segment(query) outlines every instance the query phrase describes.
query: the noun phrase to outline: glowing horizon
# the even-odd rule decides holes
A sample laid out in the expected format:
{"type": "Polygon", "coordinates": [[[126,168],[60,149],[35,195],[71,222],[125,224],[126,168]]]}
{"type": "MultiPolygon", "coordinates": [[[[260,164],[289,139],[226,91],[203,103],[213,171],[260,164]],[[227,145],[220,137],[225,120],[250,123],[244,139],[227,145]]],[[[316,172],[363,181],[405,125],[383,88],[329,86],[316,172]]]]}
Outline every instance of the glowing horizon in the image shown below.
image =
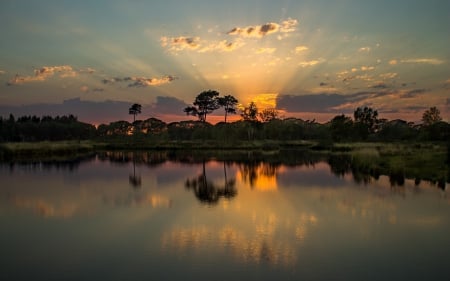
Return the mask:
{"type": "MultiPolygon", "coordinates": [[[[128,4],[120,1],[100,1],[93,3],[52,3],[52,9],[48,9],[50,2],[7,1],[0,3],[1,29],[3,37],[0,47],[0,117],[21,110],[28,114],[36,114],[27,107],[45,104],[59,104],[78,98],[83,101],[103,103],[109,101],[139,103],[150,109],[145,115],[158,116],[167,123],[185,116],[179,106],[189,105],[200,92],[210,89],[235,96],[243,107],[253,100],[260,109],[271,107],[282,110],[285,117],[301,116],[307,119],[329,120],[336,114],[350,114],[357,106],[370,106],[379,111],[381,117],[399,118],[417,121],[425,109],[437,105],[445,121],[450,119],[450,55],[448,51],[448,33],[449,19],[445,12],[450,9],[450,3],[441,2],[432,4],[421,1],[407,1],[364,3],[354,0],[343,3],[331,3],[327,1],[298,1],[287,3],[267,1],[234,1],[221,2],[198,0],[192,2],[176,1],[128,4]],[[410,8],[405,12],[404,4],[410,8]]],[[[95,118],[75,108],[64,109],[86,121],[97,123],[101,120],[123,119],[127,116],[126,107],[118,117],[114,108],[104,108],[111,113],[108,118],[95,118]]]]}

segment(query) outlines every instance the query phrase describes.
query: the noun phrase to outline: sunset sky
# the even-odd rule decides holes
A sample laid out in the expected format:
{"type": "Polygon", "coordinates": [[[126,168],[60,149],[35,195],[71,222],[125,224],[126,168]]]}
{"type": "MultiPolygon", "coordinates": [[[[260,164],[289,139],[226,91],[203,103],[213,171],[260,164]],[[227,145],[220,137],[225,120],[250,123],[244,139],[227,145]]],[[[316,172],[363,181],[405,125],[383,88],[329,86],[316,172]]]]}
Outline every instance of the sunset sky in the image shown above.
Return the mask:
{"type": "MultiPolygon", "coordinates": [[[[250,0],[138,1],[98,0],[94,1],[2,0],[0,4],[0,116],[32,114],[40,115],[73,114],[83,121],[99,124],[125,119],[129,121],[128,108],[133,103],[143,104],[143,111],[139,119],[155,117],[167,122],[192,118],[184,115],[183,108],[191,104],[196,96],[204,90],[213,89],[224,95],[230,94],[236,97],[243,106],[254,100],[260,108],[277,107],[284,117],[297,117],[324,122],[341,113],[351,115],[357,106],[369,106],[378,110],[381,118],[400,118],[412,121],[419,121],[424,110],[436,105],[447,122],[450,117],[450,0],[391,0],[363,1],[359,0],[261,1],[250,0]]],[[[208,117],[208,121],[222,120],[222,112],[216,111],[217,117],[208,117]]]]}

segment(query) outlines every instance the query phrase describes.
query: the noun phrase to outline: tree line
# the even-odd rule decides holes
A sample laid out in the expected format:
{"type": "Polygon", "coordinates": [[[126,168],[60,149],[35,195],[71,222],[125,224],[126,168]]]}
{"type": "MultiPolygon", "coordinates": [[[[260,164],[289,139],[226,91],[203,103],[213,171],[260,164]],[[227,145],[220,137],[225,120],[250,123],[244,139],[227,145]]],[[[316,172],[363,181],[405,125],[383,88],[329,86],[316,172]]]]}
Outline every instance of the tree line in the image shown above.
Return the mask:
{"type": "Polygon", "coordinates": [[[253,101],[240,110],[236,109],[239,101],[231,95],[221,96],[218,91],[208,90],[200,93],[194,100],[192,105],[184,108],[183,112],[189,115],[198,117],[198,121],[186,121],[167,123],[154,117],[146,120],[136,120],[136,116],[141,113],[142,105],[135,103],[128,110],[129,114],[133,116],[133,122],[123,121],[118,121],[96,127],[92,125],[78,121],[74,115],[50,117],[23,116],[16,119],[12,114],[7,118],[0,117],[0,141],[7,142],[33,141],[78,140],[91,139],[110,140],[127,138],[131,137],[143,140],[168,141],[200,140],[233,141],[276,140],[313,140],[333,142],[370,141],[446,141],[450,139],[450,124],[443,121],[437,108],[433,106],[422,114],[422,124],[418,125],[402,120],[394,120],[380,119],[377,111],[369,107],[359,107],[354,111],[353,118],[342,114],[325,123],[295,118],[283,118],[276,108],[268,108],[260,110],[253,101]],[[224,121],[213,125],[207,122],[207,116],[221,107],[225,110],[224,121]],[[227,122],[228,114],[237,114],[239,110],[241,118],[239,121],[227,122]]]}
{"type": "Polygon", "coordinates": [[[81,122],[73,115],[51,117],[53,116],[44,116],[40,117],[36,116],[23,116],[16,118],[10,113],[9,118],[5,118],[0,117],[0,141],[5,142],[23,142],[46,141],[75,140],[83,140],[95,138],[97,132],[95,126],[81,122]]]}

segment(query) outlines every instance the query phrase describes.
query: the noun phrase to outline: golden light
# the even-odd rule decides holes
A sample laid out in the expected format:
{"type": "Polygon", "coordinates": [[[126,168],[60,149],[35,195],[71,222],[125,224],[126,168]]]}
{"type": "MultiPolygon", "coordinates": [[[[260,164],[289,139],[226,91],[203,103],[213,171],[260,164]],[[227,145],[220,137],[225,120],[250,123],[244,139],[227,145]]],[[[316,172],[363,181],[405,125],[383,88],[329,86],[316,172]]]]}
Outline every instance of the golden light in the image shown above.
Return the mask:
{"type": "Polygon", "coordinates": [[[259,191],[277,191],[278,188],[277,177],[276,178],[277,173],[273,168],[266,164],[261,163],[261,164],[255,167],[244,167],[239,170],[236,175],[236,179],[241,182],[245,184],[248,188],[259,191]]]}
{"type": "Polygon", "coordinates": [[[276,106],[276,102],[278,94],[279,93],[261,93],[263,94],[259,94],[253,97],[252,100],[256,105],[259,109],[271,108],[275,108],[276,106]]]}

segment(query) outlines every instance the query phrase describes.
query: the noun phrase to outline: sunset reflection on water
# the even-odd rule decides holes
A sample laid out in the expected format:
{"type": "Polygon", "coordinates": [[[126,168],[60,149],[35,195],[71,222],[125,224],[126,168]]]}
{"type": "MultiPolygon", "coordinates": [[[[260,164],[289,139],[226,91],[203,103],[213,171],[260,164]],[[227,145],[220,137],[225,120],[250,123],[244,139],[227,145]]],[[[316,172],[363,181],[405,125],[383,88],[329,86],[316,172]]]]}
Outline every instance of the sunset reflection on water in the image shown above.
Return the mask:
{"type": "MultiPolygon", "coordinates": [[[[44,279],[48,275],[41,273],[51,269],[63,275],[68,273],[62,268],[51,266],[66,261],[73,267],[74,260],[66,254],[72,252],[78,253],[79,263],[93,254],[103,267],[119,262],[147,277],[150,272],[174,279],[182,279],[176,273],[185,273],[182,280],[195,275],[198,267],[206,263],[211,271],[225,273],[224,268],[243,270],[247,267],[262,279],[270,280],[275,271],[284,279],[291,279],[293,272],[314,276],[326,276],[330,273],[346,272],[348,279],[357,279],[363,276],[348,267],[349,262],[373,272],[375,265],[382,268],[374,277],[386,277],[394,270],[389,264],[396,263],[399,267],[406,266],[405,255],[412,261],[422,260],[420,252],[442,261],[449,257],[442,247],[449,244],[450,203],[447,192],[424,182],[418,185],[406,178],[403,186],[393,186],[388,176],[382,176],[367,183],[356,182],[350,175],[335,176],[326,162],[295,165],[274,164],[262,161],[232,162],[184,157],[182,161],[157,156],[115,152],[82,162],[70,169],[54,166],[17,164],[0,166],[2,185],[0,189],[0,222],[3,226],[0,238],[2,248],[9,259],[2,259],[10,274],[19,274],[21,266],[27,266],[44,279]],[[38,256],[44,249],[49,252],[49,260],[23,258],[27,256],[38,256]],[[129,182],[130,174],[140,178],[141,186],[136,186],[129,182]],[[20,247],[32,241],[34,246],[20,247]]],[[[439,263],[424,263],[424,270],[439,277],[439,263]]],[[[118,270],[112,267],[111,274],[118,270]]]]}

